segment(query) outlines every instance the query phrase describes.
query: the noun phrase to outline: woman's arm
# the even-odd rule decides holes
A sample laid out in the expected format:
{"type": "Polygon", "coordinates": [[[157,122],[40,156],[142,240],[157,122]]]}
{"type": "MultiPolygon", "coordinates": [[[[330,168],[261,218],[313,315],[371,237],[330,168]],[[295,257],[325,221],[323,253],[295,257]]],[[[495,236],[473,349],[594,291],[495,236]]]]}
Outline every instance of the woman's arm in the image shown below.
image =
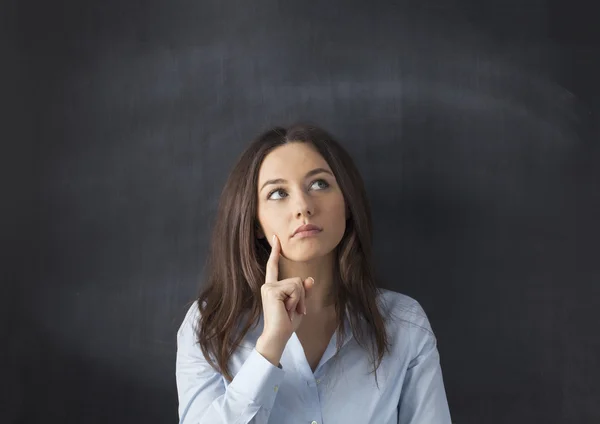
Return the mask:
{"type": "Polygon", "coordinates": [[[207,363],[197,342],[194,330],[199,314],[196,302],[188,312],[177,334],[176,378],[179,401],[179,409],[180,423],[211,424],[229,423],[250,424],[266,424],[276,397],[278,386],[282,383],[285,372],[272,364],[254,349],[226,389],[221,374],[216,371],[207,363]]]}
{"type": "Polygon", "coordinates": [[[422,423],[435,424],[451,424],[451,418],[442,376],[439,353],[437,349],[437,343],[428,321],[421,309],[425,322],[411,329],[411,342],[415,342],[417,355],[411,360],[404,380],[398,408],[398,424],[418,424],[422,423]]]}

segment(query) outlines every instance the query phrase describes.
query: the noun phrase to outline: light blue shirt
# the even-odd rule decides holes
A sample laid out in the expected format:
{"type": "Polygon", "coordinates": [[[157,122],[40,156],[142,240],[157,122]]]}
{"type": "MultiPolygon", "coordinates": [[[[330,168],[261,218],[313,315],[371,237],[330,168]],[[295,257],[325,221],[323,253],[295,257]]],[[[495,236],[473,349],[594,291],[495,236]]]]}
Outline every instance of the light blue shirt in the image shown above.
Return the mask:
{"type": "Polygon", "coordinates": [[[391,353],[385,355],[377,373],[379,389],[371,372],[373,367],[369,353],[358,345],[352,334],[346,314],[346,339],[338,357],[334,357],[336,349],[337,331],[332,337],[314,373],[307,360],[302,345],[294,332],[289,340],[280,361],[282,368],[273,365],[255,350],[255,344],[263,329],[262,316],[256,328],[249,331],[229,362],[233,379],[231,383],[206,363],[196,339],[195,332],[199,311],[196,302],[189,310],[177,334],[176,378],[178,393],[180,422],[187,424],[333,424],[337,423],[412,424],[450,424],[451,420],[443,380],[436,340],[428,319],[420,304],[408,296],[384,289],[379,289],[378,301],[384,316],[391,343],[391,353]]]}

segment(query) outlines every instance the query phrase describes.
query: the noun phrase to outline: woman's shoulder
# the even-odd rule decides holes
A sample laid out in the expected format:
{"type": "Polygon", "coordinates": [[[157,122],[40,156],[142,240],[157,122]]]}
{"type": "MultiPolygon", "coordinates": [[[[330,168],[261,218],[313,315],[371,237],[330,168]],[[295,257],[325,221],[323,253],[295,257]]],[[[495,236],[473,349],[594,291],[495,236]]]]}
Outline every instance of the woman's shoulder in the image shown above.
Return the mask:
{"type": "Polygon", "coordinates": [[[195,332],[197,329],[198,320],[200,316],[200,310],[198,306],[198,301],[196,300],[186,306],[187,310],[179,328],[178,332],[181,336],[181,334],[186,331],[190,331],[195,332]]]}
{"type": "Polygon", "coordinates": [[[433,333],[428,317],[420,303],[415,299],[407,295],[387,289],[379,288],[377,298],[380,309],[385,319],[389,326],[407,326],[420,328],[426,332],[433,333]]]}
{"type": "MultiPolygon", "coordinates": [[[[202,308],[200,308],[198,300],[196,300],[186,306],[187,310],[178,330],[178,334],[181,335],[185,333],[196,334],[200,327],[200,319],[203,311],[206,311],[206,301],[202,301],[202,308]]],[[[238,314],[238,320],[237,327],[240,331],[249,315],[248,311],[243,311],[238,314]]],[[[250,337],[258,338],[253,332],[249,331],[246,335],[250,337]]]]}

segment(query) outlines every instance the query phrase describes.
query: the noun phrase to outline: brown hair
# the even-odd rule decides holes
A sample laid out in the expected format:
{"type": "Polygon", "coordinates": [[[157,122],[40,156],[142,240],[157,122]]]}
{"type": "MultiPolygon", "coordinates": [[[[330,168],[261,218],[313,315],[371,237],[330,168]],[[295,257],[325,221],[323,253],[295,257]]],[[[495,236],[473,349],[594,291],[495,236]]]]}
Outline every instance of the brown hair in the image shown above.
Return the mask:
{"type": "Polygon", "coordinates": [[[377,289],[372,264],[372,225],[370,209],[362,179],[351,157],[329,133],[314,125],[296,124],[288,128],[275,127],[263,133],[244,151],[230,174],[222,191],[205,269],[206,283],[198,298],[200,314],[197,330],[197,338],[204,356],[208,362],[230,382],[234,379],[229,372],[228,361],[250,328],[257,325],[262,312],[261,287],[265,279],[265,268],[271,247],[265,239],[255,237],[259,226],[257,216],[257,189],[259,169],[266,155],[276,147],[293,142],[308,142],[314,145],[333,171],[345,200],[348,218],[344,235],[336,249],[334,294],[336,299],[335,307],[338,323],[337,355],[344,340],[344,320],[346,308],[348,308],[352,333],[361,347],[366,348],[367,335],[375,373],[390,345],[383,317],[377,306],[377,289]],[[361,320],[367,324],[366,336],[361,320]]]}

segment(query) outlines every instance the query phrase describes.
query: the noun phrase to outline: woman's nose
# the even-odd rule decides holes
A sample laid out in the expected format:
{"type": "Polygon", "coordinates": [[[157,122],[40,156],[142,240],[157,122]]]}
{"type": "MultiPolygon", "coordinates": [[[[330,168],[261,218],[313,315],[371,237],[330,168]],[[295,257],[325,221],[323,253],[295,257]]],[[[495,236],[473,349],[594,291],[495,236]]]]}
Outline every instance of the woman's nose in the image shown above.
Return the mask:
{"type": "Polygon", "coordinates": [[[307,208],[301,211],[298,211],[297,215],[300,216],[304,215],[308,216],[312,216],[312,211],[309,209],[307,208]]]}
{"type": "Polygon", "coordinates": [[[296,204],[296,215],[299,216],[304,215],[311,216],[314,212],[314,207],[313,202],[309,199],[308,199],[306,195],[300,195],[296,204]]]}

